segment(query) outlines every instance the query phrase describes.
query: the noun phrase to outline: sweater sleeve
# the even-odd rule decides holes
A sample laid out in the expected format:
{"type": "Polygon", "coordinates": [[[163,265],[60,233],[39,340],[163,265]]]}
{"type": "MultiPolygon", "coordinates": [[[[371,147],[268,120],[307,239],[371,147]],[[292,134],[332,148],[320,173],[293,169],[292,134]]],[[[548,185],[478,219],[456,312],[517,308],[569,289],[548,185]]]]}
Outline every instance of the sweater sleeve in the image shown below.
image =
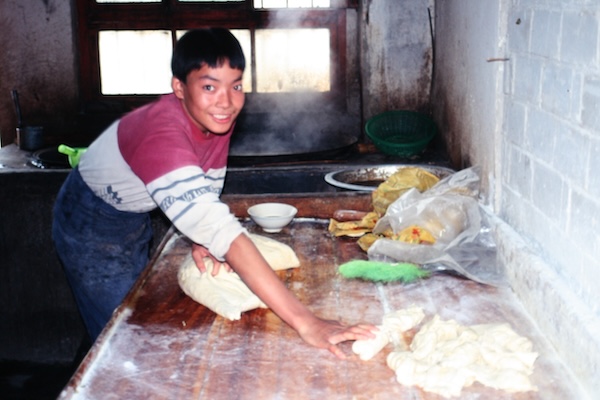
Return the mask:
{"type": "Polygon", "coordinates": [[[195,242],[204,246],[218,259],[223,260],[233,240],[245,230],[237,219],[230,211],[228,206],[220,201],[219,196],[224,179],[225,171],[221,169],[205,171],[196,166],[186,166],[170,172],[148,183],[147,188],[152,198],[180,232],[195,242]]]}

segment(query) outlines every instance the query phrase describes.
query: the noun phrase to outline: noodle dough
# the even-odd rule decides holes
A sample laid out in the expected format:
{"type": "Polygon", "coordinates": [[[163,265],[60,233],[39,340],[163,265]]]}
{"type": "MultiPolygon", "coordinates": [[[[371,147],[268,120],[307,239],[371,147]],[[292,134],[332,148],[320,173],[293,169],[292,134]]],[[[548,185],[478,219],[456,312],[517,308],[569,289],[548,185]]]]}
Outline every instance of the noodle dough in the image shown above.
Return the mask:
{"type": "Polygon", "coordinates": [[[445,397],[460,396],[463,387],[467,387],[477,381],[486,386],[511,392],[537,390],[530,380],[538,353],[532,351],[532,341],[515,333],[508,324],[487,324],[468,326],[463,326],[452,320],[443,321],[437,314],[420,328],[409,347],[405,344],[403,333],[419,325],[426,315],[418,306],[385,314],[375,338],[355,341],[352,347],[353,351],[363,360],[369,360],[390,343],[394,345],[394,349],[387,357],[387,365],[395,371],[397,382],[407,386],[419,386],[426,391],[436,393],[445,397]]]}
{"type": "Polygon", "coordinates": [[[415,336],[408,351],[394,351],[387,356],[387,365],[395,371],[398,383],[409,386],[416,385],[427,391],[436,393],[446,397],[459,396],[463,387],[467,387],[477,381],[486,386],[513,392],[536,390],[528,378],[533,372],[533,366],[538,354],[532,351],[532,344],[530,340],[515,333],[508,324],[491,324],[467,326],[460,325],[454,320],[442,321],[437,314],[432,320],[425,324],[415,336]]]}
{"type": "MultiPolygon", "coordinates": [[[[235,272],[228,272],[221,268],[216,276],[212,276],[213,263],[211,259],[207,257],[203,260],[208,271],[202,274],[197,267],[190,253],[180,267],[178,274],[178,281],[181,288],[187,295],[197,302],[205,306],[221,316],[230,320],[240,320],[242,312],[258,308],[268,308],[265,304],[250,290],[235,272]]],[[[287,245],[270,238],[250,233],[249,236],[270,266],[275,270],[279,270],[298,267],[300,263],[293,249],[287,245]]]]}
{"type": "Polygon", "coordinates": [[[406,347],[402,333],[414,327],[420,323],[425,316],[421,308],[417,307],[412,307],[386,314],[383,318],[382,324],[378,326],[378,330],[374,339],[357,340],[353,343],[352,348],[353,352],[358,355],[361,360],[369,360],[377,354],[389,343],[393,343],[395,347],[406,347]]]}

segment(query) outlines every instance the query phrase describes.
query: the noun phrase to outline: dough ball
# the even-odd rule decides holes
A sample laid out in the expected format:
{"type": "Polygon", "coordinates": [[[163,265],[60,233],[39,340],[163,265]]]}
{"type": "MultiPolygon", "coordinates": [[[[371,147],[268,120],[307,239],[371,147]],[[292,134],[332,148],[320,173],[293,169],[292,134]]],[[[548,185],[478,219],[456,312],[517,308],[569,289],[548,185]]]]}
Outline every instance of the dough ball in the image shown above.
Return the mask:
{"type": "Polygon", "coordinates": [[[294,250],[289,246],[274,239],[256,234],[249,234],[249,236],[272,269],[276,270],[280,270],[299,267],[300,266],[300,262],[294,250]]]}
{"type": "MultiPolygon", "coordinates": [[[[209,257],[204,258],[204,262],[207,268],[207,272],[201,273],[190,253],[180,267],[178,273],[178,281],[181,288],[189,297],[225,318],[232,320],[240,320],[242,312],[258,308],[266,308],[265,304],[250,290],[235,272],[228,272],[222,267],[216,276],[212,276],[213,262],[209,257]]],[[[274,270],[278,270],[298,267],[301,263],[291,247],[273,239],[258,235],[252,234],[249,236],[267,262],[274,270]]]]}

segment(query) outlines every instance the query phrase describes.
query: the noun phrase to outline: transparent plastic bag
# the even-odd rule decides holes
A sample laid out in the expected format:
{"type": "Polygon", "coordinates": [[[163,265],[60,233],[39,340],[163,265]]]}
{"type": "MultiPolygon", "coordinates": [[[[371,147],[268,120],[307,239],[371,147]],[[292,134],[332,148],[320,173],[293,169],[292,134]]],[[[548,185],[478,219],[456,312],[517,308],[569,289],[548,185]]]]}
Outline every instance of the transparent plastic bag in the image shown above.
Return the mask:
{"type": "Polygon", "coordinates": [[[372,203],[374,211],[380,216],[385,214],[388,207],[404,193],[412,188],[418,189],[421,193],[429,189],[439,182],[439,178],[430,172],[421,168],[415,167],[401,168],[382,183],[372,192],[372,203]]]}
{"type": "Polygon", "coordinates": [[[391,230],[396,234],[409,227],[417,226],[427,230],[436,239],[434,244],[415,244],[387,238],[378,239],[368,249],[369,260],[391,262],[410,262],[425,266],[431,270],[451,270],[475,281],[496,286],[503,285],[503,275],[496,262],[496,246],[491,232],[487,215],[477,200],[480,181],[479,170],[476,166],[458,172],[443,179],[430,189],[422,193],[414,189],[409,190],[388,207],[386,214],[380,219],[373,230],[376,235],[391,230]]]}

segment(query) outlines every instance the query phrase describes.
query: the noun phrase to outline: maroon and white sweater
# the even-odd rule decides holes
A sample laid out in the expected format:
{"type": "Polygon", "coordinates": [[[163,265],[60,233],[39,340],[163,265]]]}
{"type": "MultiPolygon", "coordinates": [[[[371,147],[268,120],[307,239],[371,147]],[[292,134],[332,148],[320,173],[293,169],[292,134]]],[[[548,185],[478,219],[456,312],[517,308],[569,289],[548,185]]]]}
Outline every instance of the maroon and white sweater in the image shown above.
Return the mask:
{"type": "Polygon", "coordinates": [[[229,209],[219,198],[224,183],[229,145],[232,130],[224,135],[206,135],[195,126],[185,112],[180,101],[173,95],[164,95],[157,101],[133,111],[114,123],[94,141],[82,156],[78,167],[83,179],[96,195],[119,211],[140,213],[150,211],[158,206],[173,223],[178,230],[195,242],[207,247],[214,256],[222,260],[232,241],[245,230],[229,209]]]}

